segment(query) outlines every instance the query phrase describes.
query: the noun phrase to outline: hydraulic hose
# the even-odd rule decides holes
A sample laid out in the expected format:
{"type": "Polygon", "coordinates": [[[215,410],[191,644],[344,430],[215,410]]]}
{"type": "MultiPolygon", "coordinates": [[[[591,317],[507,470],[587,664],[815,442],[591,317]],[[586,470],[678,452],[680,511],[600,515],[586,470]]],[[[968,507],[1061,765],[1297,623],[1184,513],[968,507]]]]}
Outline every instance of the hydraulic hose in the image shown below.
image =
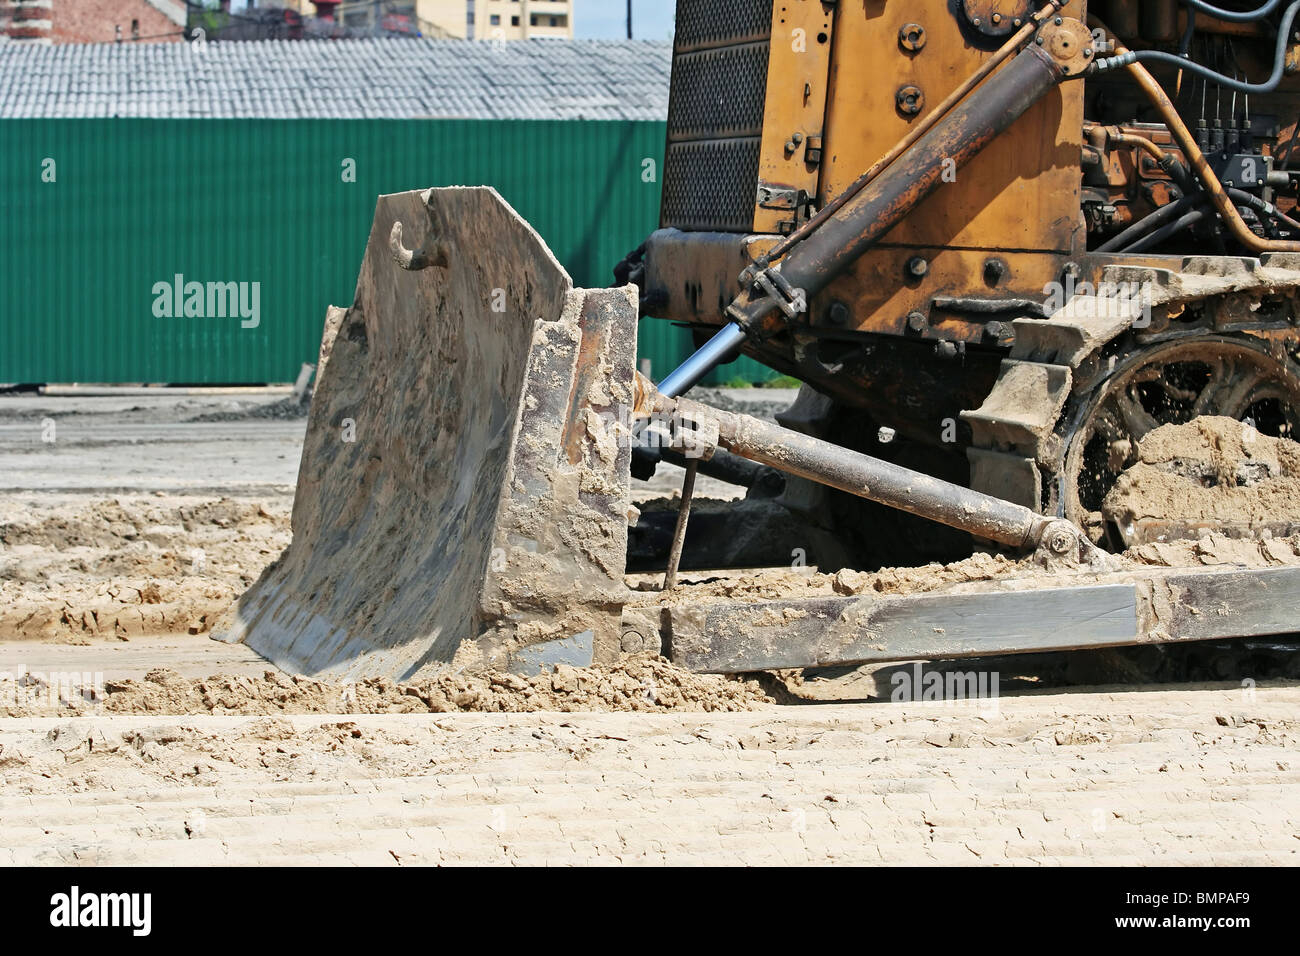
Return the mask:
{"type": "Polygon", "coordinates": [[[1214,6],[1203,0],[1184,0],[1185,4],[1193,11],[1199,11],[1220,20],[1239,23],[1252,21],[1264,18],[1281,6],[1284,0],[1269,0],[1262,6],[1253,10],[1245,11],[1233,11],[1214,6]]]}
{"type": "Polygon", "coordinates": [[[1187,212],[1175,221],[1168,223],[1136,241],[1121,251],[1125,253],[1135,253],[1143,251],[1185,230],[1206,217],[1207,211],[1203,206],[1187,212]]]}
{"type": "MultiPolygon", "coordinates": [[[[1264,239],[1254,234],[1245,223],[1222,184],[1217,178],[1191,132],[1183,121],[1168,95],[1147,69],[1140,62],[1130,62],[1127,67],[1129,74],[1147,96],[1161,116],[1178,146],[1235,240],[1252,253],[1283,252],[1300,252],[1300,242],[1264,239]]],[[[1114,42],[1116,51],[1121,55],[1129,53],[1100,20],[1090,16],[1091,23],[1101,27],[1114,42]]]]}
{"type": "Polygon", "coordinates": [[[1206,201],[1204,195],[1187,196],[1161,207],[1139,221],[1134,223],[1099,247],[1094,251],[1101,253],[1127,251],[1126,247],[1144,238],[1147,234],[1171,221],[1195,206],[1206,201]]]}
{"type": "MultiPolygon", "coordinates": [[[[1198,193],[1162,207],[1128,228],[1094,251],[1101,253],[1134,253],[1143,251],[1188,228],[1205,217],[1205,206],[1211,201],[1204,193],[1198,193]]],[[[1283,213],[1274,205],[1253,194],[1234,188],[1228,188],[1227,193],[1236,204],[1247,206],[1300,234],[1300,223],[1283,213]]]]}
{"type": "Polygon", "coordinates": [[[1285,11],[1278,34],[1272,73],[1268,79],[1261,83],[1251,83],[1237,80],[1179,55],[1157,50],[1127,51],[1095,62],[1094,67],[1099,72],[1119,68],[1128,67],[1136,63],[1153,62],[1167,63],[1187,72],[1200,76],[1225,88],[1248,94],[1260,94],[1272,92],[1280,85],[1284,75],[1287,45],[1296,16],[1300,13],[1300,0],[1296,0],[1285,11]]]}
{"type": "Polygon", "coordinates": [[[1263,214],[1284,225],[1300,234],[1300,223],[1294,219],[1281,212],[1276,206],[1251,193],[1238,189],[1229,187],[1227,191],[1230,198],[1240,205],[1246,205],[1258,212],[1263,214]]]}

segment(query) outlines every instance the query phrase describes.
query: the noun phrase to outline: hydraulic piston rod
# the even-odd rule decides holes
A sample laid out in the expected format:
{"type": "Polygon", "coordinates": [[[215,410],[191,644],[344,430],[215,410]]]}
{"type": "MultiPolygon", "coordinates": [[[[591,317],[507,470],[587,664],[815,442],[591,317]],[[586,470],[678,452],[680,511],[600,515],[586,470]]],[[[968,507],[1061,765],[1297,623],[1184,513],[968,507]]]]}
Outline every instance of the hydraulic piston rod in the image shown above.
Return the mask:
{"type": "Polygon", "coordinates": [[[642,379],[638,383],[645,396],[637,405],[660,416],[678,417],[682,422],[708,423],[709,427],[695,434],[711,435],[716,424],[716,445],[742,457],[987,539],[1016,549],[1029,550],[1042,546],[1061,556],[1084,545],[1081,534],[1069,522],[1040,515],[1031,509],[745,415],[722,411],[689,399],[664,396],[642,379]]]}
{"type": "Polygon", "coordinates": [[[945,182],[946,178],[969,162],[1068,75],[1079,75],[1090,61],[1092,51],[1078,41],[1078,31],[1087,32],[1078,22],[1058,18],[1039,27],[1035,41],[986,79],[851,197],[798,239],[775,266],[755,265],[742,278],[746,288],[727,309],[728,322],[709,342],[662,382],[660,389],[668,397],[684,394],[749,336],[771,334],[796,317],[813,298],[945,182]],[[1061,52],[1073,41],[1079,52],[1065,58],[1061,52]],[[1063,44],[1056,37],[1067,35],[1063,44]]]}
{"type": "MultiPolygon", "coordinates": [[[[1061,66],[1043,45],[1031,44],[981,85],[847,204],[786,254],[773,269],[780,274],[779,289],[800,291],[805,303],[838,277],[945,181],[945,174],[961,169],[1064,78],[1061,66]]],[[[728,308],[728,317],[748,331],[774,317],[780,322],[786,310],[779,296],[762,286],[750,288],[728,308]]],[[[1058,28],[1047,25],[1040,32],[1058,28]]]]}

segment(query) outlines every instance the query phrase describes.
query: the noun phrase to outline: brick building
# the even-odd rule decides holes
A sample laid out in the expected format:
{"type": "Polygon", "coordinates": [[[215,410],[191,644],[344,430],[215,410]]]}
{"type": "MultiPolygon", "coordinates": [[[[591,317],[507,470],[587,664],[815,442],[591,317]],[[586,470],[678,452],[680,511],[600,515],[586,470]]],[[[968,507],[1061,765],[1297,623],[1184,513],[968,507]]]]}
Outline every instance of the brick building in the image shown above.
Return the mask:
{"type": "Polygon", "coordinates": [[[106,43],[118,40],[146,42],[173,42],[182,40],[186,21],[186,9],[183,0],[0,0],[0,33],[12,40],[42,43],[106,43]]]}

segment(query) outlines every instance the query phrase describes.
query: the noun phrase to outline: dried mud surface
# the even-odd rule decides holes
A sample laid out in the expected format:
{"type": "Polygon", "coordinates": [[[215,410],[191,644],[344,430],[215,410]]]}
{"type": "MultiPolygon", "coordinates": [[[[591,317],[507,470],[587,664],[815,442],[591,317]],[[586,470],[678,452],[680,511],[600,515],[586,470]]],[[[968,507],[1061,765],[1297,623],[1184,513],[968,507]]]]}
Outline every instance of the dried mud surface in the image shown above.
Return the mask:
{"type": "Polygon", "coordinates": [[[589,668],[557,667],[554,672],[529,677],[493,672],[473,676],[448,674],[408,684],[378,679],[346,684],[324,682],[268,670],[260,677],[224,674],[195,680],[161,667],[138,680],[107,681],[100,691],[53,686],[36,675],[0,676],[0,716],[52,716],[96,713],[173,715],[402,714],[469,712],[506,713],[544,711],[567,712],[732,712],[753,710],[774,702],[755,680],[693,674],[657,658],[589,668]]]}
{"type": "MultiPolygon", "coordinates": [[[[250,499],[167,496],[126,497],[46,496],[0,503],[0,640],[46,640],[71,643],[173,634],[204,635],[288,543],[290,501],[286,496],[250,499]]],[[[812,568],[783,568],[683,574],[683,586],[669,596],[658,594],[661,575],[630,575],[628,585],[640,591],[633,604],[676,604],[723,600],[750,602],[838,595],[922,593],[981,581],[1042,578],[1051,575],[1031,561],[981,553],[954,564],[823,574],[812,568]]],[[[1300,536],[1241,539],[1211,532],[1195,540],[1141,545],[1123,556],[1129,568],[1235,565],[1258,567],[1300,564],[1300,536]]]]}
{"type": "Polygon", "coordinates": [[[41,495],[12,498],[0,502],[0,640],[46,640],[72,642],[179,633],[204,634],[236,597],[245,590],[288,543],[290,500],[286,497],[247,499],[193,497],[168,495],[115,497],[41,495]]]}
{"type": "Polygon", "coordinates": [[[656,864],[1061,865],[1294,865],[1300,861],[1300,770],[1296,764],[1300,686],[1261,685],[1250,698],[1228,686],[1004,698],[995,710],[921,705],[824,705],[732,714],[496,714],[216,717],[114,716],[0,722],[0,863],[8,865],[275,865],[324,866],[656,864]]]}

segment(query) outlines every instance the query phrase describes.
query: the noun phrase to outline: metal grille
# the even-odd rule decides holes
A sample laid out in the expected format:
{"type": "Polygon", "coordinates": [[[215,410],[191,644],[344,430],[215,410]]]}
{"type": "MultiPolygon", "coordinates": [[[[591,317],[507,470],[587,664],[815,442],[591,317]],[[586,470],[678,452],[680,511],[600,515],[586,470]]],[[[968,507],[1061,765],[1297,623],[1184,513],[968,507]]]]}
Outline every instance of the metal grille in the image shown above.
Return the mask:
{"type": "Polygon", "coordinates": [[[760,142],[757,138],[689,142],[669,145],[663,193],[663,224],[685,230],[706,231],[748,232],[752,230],[755,211],[760,142]]]}
{"type": "Polygon", "coordinates": [[[675,25],[675,48],[678,53],[714,47],[767,40],[771,34],[773,6],[772,0],[678,0],[675,25]]]}
{"type": "Polygon", "coordinates": [[[690,230],[749,232],[753,227],[770,50],[773,0],[678,0],[661,225],[690,230]]]}
{"type": "Polygon", "coordinates": [[[761,135],[764,112],[769,49],[767,42],[679,55],[674,58],[672,95],[668,121],[670,140],[676,142],[701,139],[718,139],[761,135]]]}

